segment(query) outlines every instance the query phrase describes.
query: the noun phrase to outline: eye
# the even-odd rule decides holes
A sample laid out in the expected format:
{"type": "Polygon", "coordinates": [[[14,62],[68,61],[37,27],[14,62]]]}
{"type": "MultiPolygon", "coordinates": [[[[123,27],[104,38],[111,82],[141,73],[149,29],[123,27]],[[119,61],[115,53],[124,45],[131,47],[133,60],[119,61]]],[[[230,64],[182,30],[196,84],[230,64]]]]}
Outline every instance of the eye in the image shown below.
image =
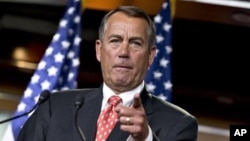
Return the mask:
{"type": "Polygon", "coordinates": [[[137,40],[133,40],[131,41],[130,42],[130,46],[137,48],[141,48],[142,46],[142,45],[141,41],[137,40]]]}
{"type": "Polygon", "coordinates": [[[141,43],[138,41],[134,41],[131,43],[137,46],[141,46],[141,43]]]}
{"type": "Polygon", "coordinates": [[[113,43],[119,43],[121,41],[118,39],[111,39],[110,42],[113,43]]]}
{"type": "Polygon", "coordinates": [[[119,47],[121,43],[121,40],[118,38],[111,38],[109,42],[110,46],[113,47],[119,47]]]}

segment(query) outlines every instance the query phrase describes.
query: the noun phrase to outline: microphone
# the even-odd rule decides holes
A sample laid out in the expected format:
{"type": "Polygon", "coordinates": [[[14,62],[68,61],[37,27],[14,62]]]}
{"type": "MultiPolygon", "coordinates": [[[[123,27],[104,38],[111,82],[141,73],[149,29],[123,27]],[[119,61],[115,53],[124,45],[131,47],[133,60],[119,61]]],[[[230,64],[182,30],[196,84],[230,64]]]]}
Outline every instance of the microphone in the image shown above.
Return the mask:
{"type": "Polygon", "coordinates": [[[50,92],[47,90],[43,90],[45,91],[41,91],[43,92],[41,93],[37,103],[35,105],[32,109],[27,112],[24,113],[10,118],[6,119],[2,121],[0,121],[0,124],[13,120],[21,117],[26,115],[30,113],[36,108],[38,108],[36,107],[45,101],[50,97],[50,92]]]}
{"type": "Polygon", "coordinates": [[[77,121],[79,120],[77,120],[78,118],[78,112],[81,107],[84,103],[84,97],[83,97],[79,95],[76,96],[75,106],[76,110],[75,115],[75,127],[76,127],[79,134],[82,140],[82,141],[86,141],[85,135],[84,134],[79,125],[77,121]]]}

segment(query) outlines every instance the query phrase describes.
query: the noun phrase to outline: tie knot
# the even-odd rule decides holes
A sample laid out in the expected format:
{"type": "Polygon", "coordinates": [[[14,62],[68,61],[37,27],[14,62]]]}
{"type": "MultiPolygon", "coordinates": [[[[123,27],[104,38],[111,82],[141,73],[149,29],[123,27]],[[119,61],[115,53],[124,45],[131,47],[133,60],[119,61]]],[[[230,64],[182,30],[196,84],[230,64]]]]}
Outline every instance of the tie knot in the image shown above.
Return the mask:
{"type": "Polygon", "coordinates": [[[118,96],[112,96],[108,99],[108,103],[111,105],[115,106],[122,101],[120,97],[118,96]]]}

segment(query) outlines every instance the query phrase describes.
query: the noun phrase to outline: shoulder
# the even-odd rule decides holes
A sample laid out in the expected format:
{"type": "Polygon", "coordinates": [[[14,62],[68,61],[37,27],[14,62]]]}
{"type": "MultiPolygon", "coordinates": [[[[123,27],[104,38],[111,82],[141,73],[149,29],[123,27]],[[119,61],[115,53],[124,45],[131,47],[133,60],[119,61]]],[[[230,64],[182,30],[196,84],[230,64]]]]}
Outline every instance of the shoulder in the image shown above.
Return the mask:
{"type": "Polygon", "coordinates": [[[154,113],[158,115],[162,115],[163,117],[167,117],[169,119],[177,120],[182,118],[186,118],[187,117],[191,119],[196,120],[196,119],[193,115],[183,108],[175,104],[168,101],[166,101],[154,95],[149,94],[151,98],[153,110],[154,113]]]}
{"type": "Polygon", "coordinates": [[[82,96],[86,98],[90,98],[95,95],[99,94],[100,90],[100,88],[85,88],[83,89],[75,89],[65,90],[54,92],[52,93],[50,97],[50,101],[53,103],[70,103],[75,102],[76,98],[78,95],[82,96]]]}
{"type": "Polygon", "coordinates": [[[53,97],[62,96],[66,96],[70,94],[77,95],[75,94],[87,93],[93,90],[94,89],[88,88],[84,89],[86,88],[82,89],[74,89],[64,90],[53,92],[52,95],[53,97]]]}
{"type": "Polygon", "coordinates": [[[69,96],[71,97],[73,95],[78,95],[82,94],[85,95],[92,92],[96,92],[99,88],[85,88],[81,89],[75,89],[63,90],[55,92],[54,91],[51,95],[51,97],[57,97],[55,98],[60,97],[65,97],[69,96]]]}
{"type": "Polygon", "coordinates": [[[150,95],[152,109],[152,113],[148,115],[149,120],[149,124],[153,132],[162,140],[176,140],[177,137],[181,140],[194,140],[197,138],[198,124],[196,117],[191,114],[183,108],[170,102],[161,99],[153,95],[150,95]]]}

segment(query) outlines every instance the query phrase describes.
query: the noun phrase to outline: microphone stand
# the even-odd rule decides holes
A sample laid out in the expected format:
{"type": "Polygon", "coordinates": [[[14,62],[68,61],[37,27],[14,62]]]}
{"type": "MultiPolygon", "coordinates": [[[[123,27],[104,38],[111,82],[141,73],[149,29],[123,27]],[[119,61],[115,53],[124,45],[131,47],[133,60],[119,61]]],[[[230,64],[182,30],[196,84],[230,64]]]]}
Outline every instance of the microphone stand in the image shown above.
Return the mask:
{"type": "Polygon", "coordinates": [[[75,106],[76,110],[75,115],[75,125],[80,136],[82,140],[82,141],[86,141],[85,135],[84,134],[79,125],[77,121],[78,121],[78,113],[80,108],[83,104],[84,98],[80,96],[77,96],[76,99],[75,106]]]}
{"type": "Polygon", "coordinates": [[[21,117],[27,114],[28,114],[34,110],[37,106],[36,104],[36,106],[32,108],[29,112],[26,112],[20,115],[18,115],[14,117],[1,121],[0,120],[0,124],[13,120],[21,117]]]}
{"type": "Polygon", "coordinates": [[[0,121],[0,124],[13,120],[21,117],[26,115],[30,113],[36,108],[37,108],[38,104],[39,105],[49,98],[50,94],[51,93],[47,90],[44,90],[40,95],[39,99],[36,105],[30,110],[29,111],[19,115],[6,119],[2,121],[0,121]]]}

